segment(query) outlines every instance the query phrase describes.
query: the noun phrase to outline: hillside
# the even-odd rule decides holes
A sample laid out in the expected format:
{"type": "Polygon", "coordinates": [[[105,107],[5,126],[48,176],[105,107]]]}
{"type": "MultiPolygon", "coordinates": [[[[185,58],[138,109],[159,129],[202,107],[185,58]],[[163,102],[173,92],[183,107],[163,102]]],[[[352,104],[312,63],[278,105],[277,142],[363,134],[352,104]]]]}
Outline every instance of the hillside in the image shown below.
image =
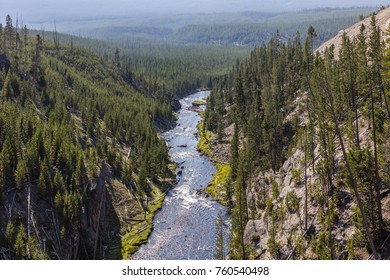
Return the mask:
{"type": "Polygon", "coordinates": [[[277,30],[285,40],[293,38],[298,31],[303,35],[310,24],[317,30],[318,37],[315,44],[320,44],[336,35],[341,28],[346,28],[357,22],[360,16],[367,15],[373,12],[377,8],[369,7],[356,7],[354,8],[328,8],[285,12],[279,11],[270,13],[255,11],[223,13],[214,13],[158,15],[152,17],[140,15],[116,18],[115,21],[105,18],[92,20],[59,22],[57,26],[63,31],[72,34],[79,34],[83,36],[114,42],[121,44],[129,40],[146,41],[153,43],[158,42],[181,44],[202,44],[222,46],[227,45],[259,45],[268,41],[277,30]]]}
{"type": "MultiPolygon", "coordinates": [[[[367,38],[373,31],[369,28],[370,24],[370,19],[369,17],[355,24],[348,28],[340,30],[336,36],[329,40],[325,42],[319,47],[315,50],[323,54],[328,47],[334,45],[335,49],[335,54],[338,58],[338,54],[341,47],[342,41],[342,37],[344,33],[352,39],[356,38],[360,31],[362,24],[366,27],[364,34],[367,38]]],[[[381,35],[384,41],[389,37],[387,30],[390,24],[390,9],[386,8],[378,12],[376,16],[377,27],[381,30],[381,35]]]]}
{"type": "MultiPolygon", "coordinates": [[[[359,32],[355,40],[343,36],[338,48],[339,56],[334,56],[338,49],[331,46],[321,55],[314,54],[313,49],[316,31],[310,26],[303,44],[298,36],[287,44],[276,34],[267,45],[254,49],[248,59],[244,61],[228,76],[215,85],[208,101],[203,125],[207,139],[209,155],[218,162],[229,162],[231,173],[227,176],[218,176],[220,181],[211,185],[210,193],[218,193],[216,197],[231,206],[232,235],[230,259],[388,259],[390,255],[389,235],[390,211],[390,156],[390,121],[388,80],[390,71],[389,64],[390,51],[384,48],[382,32],[377,28],[385,29],[389,8],[364,21],[371,32],[359,32]],[[220,155],[220,151],[230,150],[229,156],[220,155]]],[[[339,42],[337,38],[330,42],[339,42]]]]}
{"type": "Polygon", "coordinates": [[[18,28],[13,25],[12,19],[8,16],[4,27],[0,28],[0,239],[0,259],[82,259],[129,258],[136,248],[145,241],[152,228],[151,217],[161,206],[165,190],[170,187],[172,175],[168,167],[169,162],[166,144],[159,137],[156,124],[172,125],[174,119],[170,105],[146,97],[134,89],[124,71],[111,61],[80,48],[46,41],[40,35],[30,37],[26,28],[18,28]]]}

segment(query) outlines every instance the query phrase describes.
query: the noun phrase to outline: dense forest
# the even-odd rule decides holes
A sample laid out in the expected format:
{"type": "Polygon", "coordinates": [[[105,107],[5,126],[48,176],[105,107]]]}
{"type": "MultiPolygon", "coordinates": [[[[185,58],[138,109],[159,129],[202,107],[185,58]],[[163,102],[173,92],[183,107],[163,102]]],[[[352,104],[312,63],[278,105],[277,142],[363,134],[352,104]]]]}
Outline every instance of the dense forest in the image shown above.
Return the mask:
{"type": "Polygon", "coordinates": [[[315,52],[317,34],[313,27],[308,28],[304,41],[298,32],[295,38],[285,41],[278,32],[268,43],[255,48],[249,58],[237,63],[232,72],[214,84],[204,116],[204,131],[209,131],[209,143],[216,159],[221,161],[217,151],[228,142],[230,147],[229,162],[231,171],[224,181],[222,201],[231,206],[232,232],[230,259],[336,259],[389,258],[389,246],[386,242],[389,235],[390,148],[389,73],[390,52],[383,41],[382,33],[374,15],[362,24],[357,36],[349,38],[345,33],[337,50],[332,46],[323,53],[315,52]]]}
{"type": "MultiPolygon", "coordinates": [[[[167,186],[163,179],[171,175],[166,143],[159,138],[157,127],[166,128],[173,124],[174,118],[170,104],[151,99],[136,91],[128,81],[126,73],[114,62],[72,45],[62,45],[55,41],[46,41],[40,34],[30,38],[27,28],[13,23],[11,17],[7,16],[5,25],[0,25],[0,205],[0,259],[91,259],[107,257],[106,247],[110,247],[120,231],[122,235],[133,229],[128,219],[154,211],[162,197],[162,192],[167,186]]],[[[134,248],[128,248],[118,254],[126,254],[134,248]]]]}
{"type": "Polygon", "coordinates": [[[252,46],[268,42],[278,30],[281,40],[286,41],[294,38],[297,31],[304,33],[310,24],[316,29],[317,38],[314,44],[318,46],[335,35],[341,30],[358,21],[359,18],[372,12],[374,8],[346,8],[344,9],[320,9],[286,13],[271,13],[249,12],[225,14],[204,14],[167,16],[119,18],[114,21],[107,19],[97,19],[92,21],[72,22],[61,23],[62,28],[71,33],[87,36],[87,38],[57,33],[55,24],[53,32],[43,30],[37,31],[31,30],[31,34],[39,34],[46,39],[90,49],[99,55],[116,61],[126,73],[132,84],[140,91],[152,97],[166,102],[200,88],[210,88],[216,79],[226,74],[235,63],[237,58],[242,60],[249,56],[252,46]],[[100,40],[94,40],[89,38],[95,38],[100,40]]]}
{"type": "MultiPolygon", "coordinates": [[[[362,24],[356,37],[343,36],[341,44],[316,53],[315,48],[344,28],[357,21],[357,14],[368,9],[341,9],[330,18],[330,10],[319,10],[275,16],[247,12],[244,17],[257,19],[255,23],[193,24],[179,27],[174,31],[166,27],[112,28],[99,30],[111,43],[51,32],[29,30],[7,16],[5,24],[0,26],[0,259],[128,259],[148,237],[153,227],[153,214],[161,208],[165,193],[175,182],[174,165],[169,158],[167,145],[159,134],[174,125],[178,99],[200,88],[212,88],[199,129],[199,148],[216,162],[218,172],[206,190],[231,211],[230,259],[338,259],[389,258],[390,188],[390,95],[390,51],[374,15],[362,24]],[[248,45],[260,44],[250,52],[248,45]]],[[[224,246],[221,214],[217,223],[217,246],[224,246]]],[[[217,248],[216,258],[225,258],[223,248],[217,248]]]]}
{"type": "Polygon", "coordinates": [[[170,102],[200,88],[209,88],[216,79],[227,73],[234,64],[237,58],[243,59],[249,55],[250,47],[227,45],[223,46],[203,45],[186,45],[171,43],[161,40],[152,40],[135,37],[130,37],[117,41],[104,41],[58,33],[41,30],[29,30],[29,34],[38,35],[45,39],[59,43],[81,47],[92,51],[106,60],[112,60],[121,71],[126,80],[130,83],[139,91],[149,97],[156,98],[163,102],[170,102]]]}
{"type": "Polygon", "coordinates": [[[372,7],[357,7],[353,8],[322,8],[311,10],[304,10],[292,12],[271,12],[249,11],[245,12],[185,14],[171,15],[156,15],[152,17],[138,15],[138,16],[118,18],[114,21],[104,18],[91,21],[82,21],[80,25],[76,20],[60,24],[60,28],[71,34],[76,34],[117,43],[130,38],[141,40],[162,41],[171,45],[182,44],[230,45],[234,44],[254,46],[268,41],[278,29],[283,38],[293,38],[297,31],[304,33],[309,25],[313,25],[317,32],[319,40],[317,42],[325,41],[333,37],[338,31],[350,26],[358,20],[374,11],[372,7]]]}
{"type": "Polygon", "coordinates": [[[372,12],[370,8],[347,8],[345,9],[320,9],[278,14],[266,17],[262,13],[250,12],[245,13],[247,19],[240,22],[217,24],[194,24],[181,27],[172,36],[174,40],[183,43],[193,43],[216,44],[220,45],[227,44],[249,45],[253,46],[268,42],[276,31],[279,32],[282,40],[293,39],[297,31],[303,34],[306,30],[308,25],[312,25],[316,30],[318,36],[315,44],[319,44],[333,37],[339,31],[352,25],[359,19],[372,12]]]}

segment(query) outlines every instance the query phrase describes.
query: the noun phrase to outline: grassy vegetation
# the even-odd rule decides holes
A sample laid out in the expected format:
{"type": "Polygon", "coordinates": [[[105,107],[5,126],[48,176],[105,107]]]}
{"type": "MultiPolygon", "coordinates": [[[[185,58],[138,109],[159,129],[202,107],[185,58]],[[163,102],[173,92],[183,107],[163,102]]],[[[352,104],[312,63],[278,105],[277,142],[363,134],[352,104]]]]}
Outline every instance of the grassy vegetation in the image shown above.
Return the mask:
{"type": "Polygon", "coordinates": [[[214,157],[212,149],[210,145],[216,137],[215,133],[203,129],[204,123],[204,114],[205,113],[201,112],[202,120],[197,126],[200,138],[197,146],[198,150],[208,157],[212,161],[215,163],[217,170],[212,179],[206,190],[210,195],[220,203],[225,206],[228,204],[226,193],[226,185],[231,175],[231,168],[229,164],[218,162],[218,160],[214,157]]]}
{"type": "Polygon", "coordinates": [[[192,102],[192,105],[195,106],[199,106],[206,105],[206,102],[203,100],[196,100],[192,102]]]}
{"type": "Polygon", "coordinates": [[[132,224],[132,228],[129,233],[122,237],[122,259],[129,259],[133,253],[137,251],[139,246],[147,242],[147,240],[153,228],[153,218],[156,212],[161,209],[163,201],[165,196],[158,187],[154,187],[153,190],[154,194],[153,197],[155,200],[148,204],[146,215],[143,213],[135,217],[134,220],[138,219],[142,220],[143,219],[145,220],[141,222],[135,222],[132,224]]]}
{"type": "Polygon", "coordinates": [[[204,129],[204,123],[203,119],[204,113],[202,112],[199,114],[202,116],[202,120],[197,126],[200,140],[199,138],[199,141],[197,147],[198,150],[212,160],[212,151],[209,144],[211,140],[215,138],[215,137],[214,133],[211,132],[204,129]]]}
{"type": "Polygon", "coordinates": [[[160,210],[165,197],[164,193],[156,186],[152,184],[152,197],[154,200],[149,203],[147,209],[146,214],[143,212],[132,218],[133,222],[132,220],[130,227],[130,231],[124,235],[121,239],[116,246],[112,246],[108,255],[108,259],[130,259],[132,255],[138,250],[139,246],[147,242],[148,238],[151,233],[153,229],[153,218],[156,212],[160,210]]]}
{"type": "Polygon", "coordinates": [[[231,175],[231,169],[230,165],[221,163],[216,163],[217,171],[214,175],[214,176],[209,185],[207,186],[206,191],[211,195],[220,203],[225,206],[227,206],[228,202],[226,194],[226,185],[231,175]]]}

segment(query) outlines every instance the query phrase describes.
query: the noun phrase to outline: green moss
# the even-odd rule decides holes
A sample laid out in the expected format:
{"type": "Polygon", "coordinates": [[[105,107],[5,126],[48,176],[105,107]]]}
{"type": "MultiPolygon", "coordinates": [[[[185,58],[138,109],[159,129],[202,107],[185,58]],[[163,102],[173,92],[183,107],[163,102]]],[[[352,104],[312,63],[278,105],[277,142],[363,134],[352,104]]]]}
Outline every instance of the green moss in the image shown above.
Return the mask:
{"type": "Polygon", "coordinates": [[[152,186],[152,199],[155,199],[149,203],[148,206],[146,216],[143,212],[132,219],[136,220],[140,220],[132,223],[130,232],[123,236],[121,240],[120,245],[113,247],[110,253],[110,259],[116,259],[119,255],[123,259],[130,259],[132,254],[133,254],[138,250],[139,246],[146,243],[151,232],[153,228],[153,218],[156,212],[160,210],[162,206],[165,196],[160,189],[155,186],[152,186]]]}
{"type": "Polygon", "coordinates": [[[215,138],[214,134],[211,132],[206,130],[205,131],[203,127],[204,125],[204,120],[197,125],[197,126],[200,138],[197,146],[198,150],[205,155],[210,158],[212,157],[212,152],[210,147],[209,144],[210,141],[215,138]]]}
{"type": "Polygon", "coordinates": [[[226,185],[231,175],[231,169],[230,165],[221,163],[216,163],[217,172],[214,175],[209,185],[206,189],[208,193],[214,197],[219,203],[226,206],[228,203],[226,193],[226,185]]]}
{"type": "Polygon", "coordinates": [[[213,154],[210,145],[211,141],[212,141],[216,138],[215,134],[211,132],[204,129],[204,112],[200,113],[202,120],[197,126],[200,138],[197,147],[199,151],[208,157],[211,161],[215,162],[217,170],[212,179],[206,190],[210,195],[214,197],[219,203],[226,206],[228,203],[228,199],[226,193],[226,189],[229,179],[231,175],[231,168],[229,164],[220,163],[213,159],[213,154]]]}
{"type": "Polygon", "coordinates": [[[122,238],[122,247],[121,251],[123,260],[124,259],[128,259],[132,257],[130,256],[135,253],[138,250],[139,246],[146,243],[149,236],[152,230],[152,223],[144,222],[142,222],[137,225],[133,226],[132,230],[126,235],[122,238]]]}
{"type": "Polygon", "coordinates": [[[206,102],[203,100],[196,100],[192,102],[193,107],[194,106],[197,106],[206,105],[206,102]]]}
{"type": "Polygon", "coordinates": [[[174,175],[172,178],[175,178],[176,176],[175,172],[178,167],[178,164],[175,162],[171,162],[173,163],[168,164],[168,168],[170,172],[174,175]]]}

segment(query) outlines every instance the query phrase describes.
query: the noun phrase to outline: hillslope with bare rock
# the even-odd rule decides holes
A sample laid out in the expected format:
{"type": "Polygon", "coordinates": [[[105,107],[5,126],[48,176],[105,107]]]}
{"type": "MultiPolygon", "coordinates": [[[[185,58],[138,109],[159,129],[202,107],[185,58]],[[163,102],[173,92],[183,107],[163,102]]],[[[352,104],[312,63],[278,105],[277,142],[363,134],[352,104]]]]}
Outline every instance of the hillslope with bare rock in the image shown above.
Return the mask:
{"type": "Polygon", "coordinates": [[[390,52],[382,42],[386,39],[385,32],[390,22],[390,7],[377,12],[376,21],[379,32],[372,28],[370,17],[340,32],[336,37],[322,45],[317,51],[325,54],[333,43],[336,55],[316,55],[311,52],[316,31],[309,28],[305,43],[301,45],[299,36],[287,44],[283,42],[276,36],[266,45],[253,50],[249,59],[240,65],[214,88],[207,102],[204,124],[206,129],[220,135],[220,143],[226,142],[225,136],[231,136],[229,161],[232,172],[225,185],[227,205],[231,205],[232,235],[230,258],[235,259],[388,259],[390,255],[389,233],[390,213],[390,137],[389,89],[388,85],[390,52]],[[358,35],[362,22],[366,27],[364,34],[360,34],[360,41],[352,40],[342,43],[342,34],[353,37],[358,35]]]}
{"type": "MultiPolygon", "coordinates": [[[[338,57],[339,50],[341,46],[342,41],[342,37],[344,33],[352,39],[356,37],[359,33],[363,23],[366,28],[364,34],[368,37],[372,33],[372,29],[370,27],[370,22],[372,18],[368,17],[363,20],[344,30],[340,30],[338,34],[333,38],[327,41],[320,46],[316,51],[323,54],[328,47],[334,45],[335,49],[335,56],[338,57]]],[[[386,8],[379,11],[376,15],[377,26],[381,31],[382,40],[385,40],[390,37],[387,33],[387,29],[389,28],[390,22],[390,8],[386,8]]]]}

